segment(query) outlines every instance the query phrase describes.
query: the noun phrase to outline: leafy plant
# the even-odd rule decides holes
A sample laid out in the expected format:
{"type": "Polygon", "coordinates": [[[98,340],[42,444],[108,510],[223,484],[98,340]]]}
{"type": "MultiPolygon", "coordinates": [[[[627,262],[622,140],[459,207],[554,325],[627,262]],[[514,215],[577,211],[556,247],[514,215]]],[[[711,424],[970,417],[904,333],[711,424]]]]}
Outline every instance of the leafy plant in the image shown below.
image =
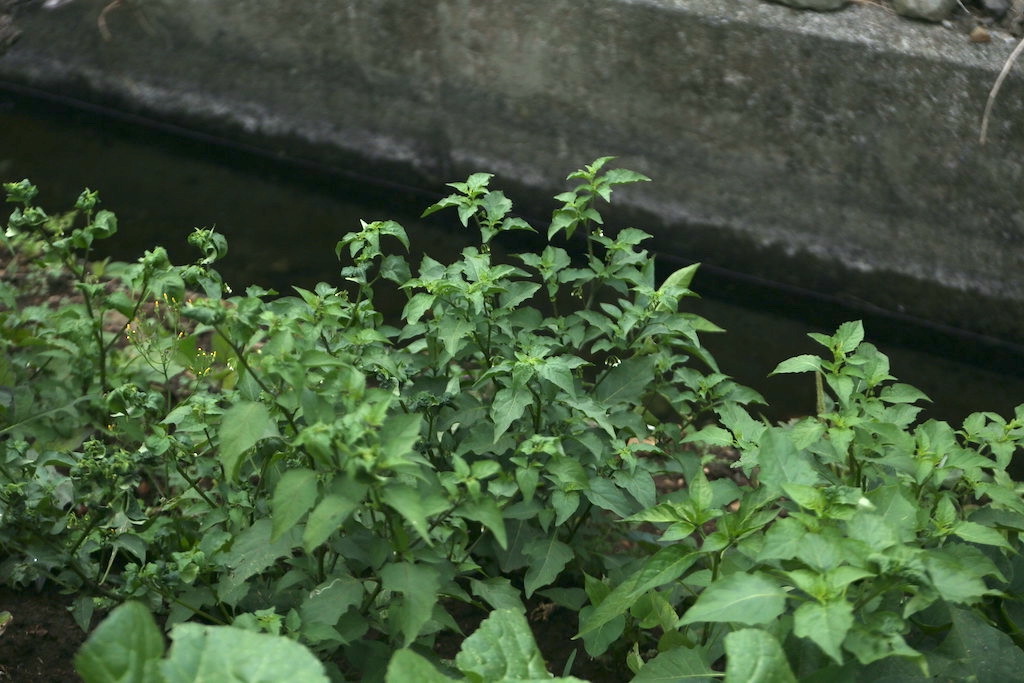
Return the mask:
{"type": "Polygon", "coordinates": [[[813,372],[819,397],[817,414],[776,427],[750,414],[762,397],[722,373],[699,337],[720,328],[681,308],[697,266],[658,278],[642,232],[632,227],[605,235],[600,207],[619,186],[648,180],[601,159],[569,176],[540,250],[501,259],[495,246],[511,231],[533,231],[487,174],[474,174],[426,212],[454,209],[462,226],[479,233],[479,243],[443,261],[427,256],[417,265],[385,248],[411,246],[404,228],[391,220],[363,224],[337,242],[341,281],[282,296],[255,286],[235,295],[213,267],[228,253],[225,238],[207,229],[188,238],[199,254],[191,264],[175,267],[161,247],[130,264],[94,260],[92,244],[115,233],[117,220],[86,190],[70,212],[50,216],[36,205],[29,181],[4,185],[14,208],[4,242],[25,273],[23,282],[0,286],[0,580],[15,587],[48,580],[77,595],[73,614],[88,629],[95,611],[124,603],[108,633],[131,623],[136,640],[120,653],[99,630],[79,662],[84,674],[112,666],[144,676],[178,676],[143,621],[158,612],[183,652],[198,647],[272,647],[239,628],[310,648],[334,679],[395,680],[430,656],[437,634],[461,628],[454,615],[460,603],[491,614],[453,663],[436,661],[424,672],[475,680],[524,680],[548,676],[521,612],[539,599],[579,614],[580,636],[589,655],[627,662],[639,681],[678,677],[751,679],[758,670],[780,678],[994,674],[1020,664],[1019,541],[1024,505],[1005,469],[1024,439],[1024,406],[1008,421],[988,412],[970,416],[959,431],[935,421],[917,423],[919,391],[893,381],[886,357],[864,341],[860,323],[847,323],[832,336],[814,335],[828,353],[785,360],[775,372],[813,372]],[[397,320],[381,313],[386,295],[405,301],[397,320]],[[685,481],[660,493],[655,481],[685,481]]]}
{"type": "Polygon", "coordinates": [[[322,665],[307,649],[291,640],[233,627],[178,624],[169,633],[173,644],[166,656],[163,636],[149,611],[139,603],[130,601],[119,606],[98,626],[76,656],[75,669],[86,683],[136,682],[157,683],[189,683],[201,680],[214,680],[229,683],[271,683],[283,680],[293,680],[313,683],[328,682],[322,665]]]}
{"type": "Polygon", "coordinates": [[[1012,455],[1024,441],[1024,405],[1010,422],[988,412],[971,415],[959,431],[942,422],[914,423],[923,394],[911,386],[892,382],[887,358],[864,340],[861,323],[846,323],[833,335],[810,335],[829,350],[826,356],[801,355],[779,364],[774,373],[813,372],[818,390],[818,414],[778,426],[768,425],[730,407],[720,411],[721,425],[710,425],[685,437],[706,447],[734,449],[739,455],[736,466],[750,477],[750,485],[738,486],[728,478],[709,482],[698,467],[691,468],[687,490],[623,521],[654,524],[663,531],[659,549],[620,581],[589,613],[581,613],[581,636],[592,637],[628,613],[645,629],[661,628],[656,657],[646,664],[633,657],[638,680],[648,680],[645,670],[666,658],[704,676],[718,676],[712,665],[725,653],[727,678],[745,678],[753,657],[764,657],[757,667],[782,679],[830,676],[872,681],[894,675],[905,680],[973,674],[980,680],[999,680],[1024,662],[1018,624],[1021,594],[1018,534],[1024,521],[1021,488],[1005,474],[1012,455]],[[984,659],[962,649],[967,642],[988,643],[984,659]]]}

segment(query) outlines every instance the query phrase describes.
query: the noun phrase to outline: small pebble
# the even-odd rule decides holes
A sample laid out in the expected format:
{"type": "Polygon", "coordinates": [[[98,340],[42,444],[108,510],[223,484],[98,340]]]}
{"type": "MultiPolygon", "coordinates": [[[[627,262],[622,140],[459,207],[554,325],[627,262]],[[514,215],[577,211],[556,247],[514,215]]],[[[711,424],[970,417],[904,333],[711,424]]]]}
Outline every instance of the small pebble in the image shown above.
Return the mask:
{"type": "Polygon", "coordinates": [[[976,26],[969,34],[969,40],[973,43],[987,43],[991,41],[991,36],[988,30],[984,27],[980,26],[976,26]]]}

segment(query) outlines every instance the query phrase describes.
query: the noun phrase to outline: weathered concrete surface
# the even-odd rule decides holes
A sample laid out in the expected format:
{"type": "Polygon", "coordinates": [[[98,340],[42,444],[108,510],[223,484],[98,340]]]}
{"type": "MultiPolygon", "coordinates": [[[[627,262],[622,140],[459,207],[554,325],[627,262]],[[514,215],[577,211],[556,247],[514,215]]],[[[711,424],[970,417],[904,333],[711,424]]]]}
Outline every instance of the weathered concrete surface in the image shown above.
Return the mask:
{"type": "Polygon", "coordinates": [[[0,79],[111,105],[221,135],[422,186],[437,186],[481,169],[499,173],[501,183],[546,197],[561,189],[557,179],[599,155],[619,154],[622,165],[647,173],[656,181],[620,192],[625,217],[658,235],[657,249],[974,330],[1024,341],[1024,78],[1011,73],[996,104],[986,147],[976,141],[988,90],[1014,44],[1005,39],[978,46],[950,29],[893,18],[865,4],[821,15],[754,0],[351,0],[342,4],[331,0],[133,0],[105,15],[111,39],[104,40],[96,20],[108,0],[76,0],[57,9],[24,11],[17,17],[24,36],[0,60],[0,79]]]}

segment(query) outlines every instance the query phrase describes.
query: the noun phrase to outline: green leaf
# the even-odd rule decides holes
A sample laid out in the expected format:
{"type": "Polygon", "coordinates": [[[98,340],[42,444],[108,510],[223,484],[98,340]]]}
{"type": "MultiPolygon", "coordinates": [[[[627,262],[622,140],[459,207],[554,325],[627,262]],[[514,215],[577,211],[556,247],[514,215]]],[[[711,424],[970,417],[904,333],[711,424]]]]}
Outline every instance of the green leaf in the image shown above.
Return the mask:
{"type": "MultiPolygon", "coordinates": [[[[524,615],[517,610],[495,610],[481,624],[479,628],[464,641],[462,648],[455,660],[457,668],[472,681],[502,683],[513,681],[527,681],[552,680],[524,615]]],[[[554,679],[568,681],[577,679],[554,679]]]]}
{"type": "Polygon", "coordinates": [[[491,417],[494,423],[494,441],[501,437],[513,422],[521,417],[527,406],[533,404],[533,396],[525,386],[514,386],[500,390],[495,394],[491,407],[491,417]]]}
{"type": "Polygon", "coordinates": [[[528,569],[524,581],[525,594],[528,599],[538,588],[549,585],[561,572],[567,563],[574,558],[574,553],[571,547],[553,537],[548,539],[537,539],[529,543],[524,549],[524,553],[533,559],[528,569]]]}
{"type": "Polygon", "coordinates": [[[772,621],[784,612],[786,594],[776,582],[759,572],[748,574],[744,573],[730,574],[710,584],[698,598],[694,605],[684,614],[680,621],[680,625],[704,621],[721,622],[736,622],[748,625],[756,625],[772,621]]]}
{"type": "Polygon", "coordinates": [[[276,636],[230,627],[207,626],[186,623],[176,625],[171,632],[173,644],[167,659],[160,667],[166,683],[194,683],[198,681],[216,681],[220,683],[275,683],[279,681],[300,681],[311,683],[325,683],[329,681],[322,665],[306,647],[286,637],[276,636]]]}
{"type": "Polygon", "coordinates": [[[277,484],[271,502],[273,529],[271,536],[271,541],[276,541],[282,534],[290,529],[300,520],[302,516],[312,508],[318,496],[317,475],[312,470],[302,469],[286,471],[277,484]]]}
{"type": "Polygon", "coordinates": [[[311,552],[327,540],[341,525],[361,503],[368,488],[367,484],[346,477],[338,476],[331,483],[325,495],[309,515],[302,535],[303,547],[307,552],[311,552]]]}
{"type": "Polygon", "coordinates": [[[90,636],[75,656],[74,668],[86,683],[157,683],[161,681],[156,665],[164,654],[164,641],[161,633],[148,609],[138,602],[130,601],[115,608],[90,636]]]}
{"type": "Polygon", "coordinates": [[[953,533],[963,539],[973,543],[1002,547],[1013,552],[1013,548],[1009,543],[1003,533],[993,528],[971,521],[961,521],[953,528],[953,533]]]}
{"type": "Polygon", "coordinates": [[[781,428],[774,427],[765,430],[762,436],[758,457],[758,463],[761,468],[759,478],[762,484],[775,493],[782,494],[784,484],[800,484],[812,486],[819,482],[820,478],[815,469],[813,459],[806,451],[798,451],[793,442],[789,432],[781,428]]]}
{"type": "Polygon", "coordinates": [[[710,683],[718,680],[721,674],[713,670],[708,661],[707,653],[701,650],[684,648],[680,647],[662,652],[646,663],[632,680],[632,683],[666,683],[683,681],[687,683],[710,683]]]}
{"type": "Polygon", "coordinates": [[[500,509],[494,499],[487,497],[483,497],[474,501],[469,501],[461,506],[455,513],[464,517],[481,523],[489,529],[503,550],[507,548],[507,537],[504,518],[500,509]]]}
{"type": "Polygon", "coordinates": [[[400,649],[393,654],[387,668],[385,683],[409,683],[413,681],[420,683],[452,683],[452,678],[441,673],[430,660],[409,649],[400,649]]]}
{"type": "Polygon", "coordinates": [[[390,618],[397,626],[403,637],[403,647],[407,647],[415,641],[423,627],[430,618],[441,584],[439,571],[432,566],[405,562],[386,565],[380,573],[384,591],[400,592],[403,596],[401,604],[396,608],[392,605],[390,618]]]}
{"type": "Polygon", "coordinates": [[[650,355],[631,358],[623,361],[609,371],[595,388],[594,395],[598,402],[607,404],[620,403],[638,404],[654,375],[655,357],[650,355]]]}
{"type": "Polygon", "coordinates": [[[851,321],[841,324],[833,338],[837,347],[844,353],[848,354],[855,350],[858,345],[864,340],[864,329],[861,321],[851,321]]]}
{"type": "Polygon", "coordinates": [[[277,425],[271,416],[269,411],[263,404],[254,402],[239,402],[230,408],[223,414],[220,429],[220,442],[219,457],[227,478],[231,480],[237,479],[242,462],[241,456],[261,439],[278,435],[277,425]]]}
{"type": "Polygon", "coordinates": [[[624,613],[645,593],[675,580],[690,568],[699,556],[698,552],[691,549],[682,544],[674,544],[661,549],[647,560],[643,567],[613,589],[586,619],[580,618],[580,631],[577,637],[600,627],[617,616],[624,613]]]}
{"type": "Polygon", "coordinates": [[[821,358],[817,356],[808,354],[804,354],[782,361],[769,375],[789,373],[799,373],[817,371],[821,370],[821,358]]]}
{"type": "Polygon", "coordinates": [[[841,648],[842,643],[854,622],[852,606],[843,599],[822,604],[815,602],[804,603],[794,612],[794,634],[799,637],[810,638],[827,654],[839,664],[843,663],[841,648]]]}
{"type": "Polygon", "coordinates": [[[937,679],[961,681],[1009,681],[1020,680],[1024,665],[1024,653],[1007,634],[989,625],[977,614],[969,610],[950,608],[952,627],[945,639],[936,650],[936,654],[943,656],[946,660],[946,665],[942,667],[935,665],[932,672],[937,679]]]}
{"type": "Polygon", "coordinates": [[[494,609],[514,610],[525,613],[526,609],[522,602],[519,589],[512,586],[509,579],[502,577],[492,577],[484,580],[469,579],[472,593],[486,601],[494,609]]]}
{"type": "Polygon", "coordinates": [[[380,429],[381,451],[384,458],[385,466],[394,466],[404,461],[404,457],[413,450],[420,436],[421,416],[414,413],[397,413],[387,417],[380,429]]]}
{"type": "Polygon", "coordinates": [[[771,633],[758,629],[743,629],[728,634],[725,638],[725,647],[727,662],[725,683],[796,683],[796,678],[791,669],[780,644],[771,633]]]}
{"type": "Polygon", "coordinates": [[[239,586],[255,575],[273,564],[276,560],[289,554],[299,541],[298,530],[294,527],[272,542],[271,540],[272,520],[264,518],[258,520],[250,527],[237,536],[221,561],[232,570],[221,579],[227,586],[239,586]]]}
{"type": "Polygon", "coordinates": [[[416,489],[403,485],[396,485],[392,484],[382,488],[380,493],[382,501],[399,512],[428,545],[432,545],[428,529],[428,518],[445,510],[448,506],[443,499],[426,498],[416,489]]]}
{"type": "Polygon", "coordinates": [[[678,269],[668,276],[659,288],[658,292],[671,294],[674,290],[681,289],[688,289],[700,265],[699,263],[695,263],[678,269]]]}

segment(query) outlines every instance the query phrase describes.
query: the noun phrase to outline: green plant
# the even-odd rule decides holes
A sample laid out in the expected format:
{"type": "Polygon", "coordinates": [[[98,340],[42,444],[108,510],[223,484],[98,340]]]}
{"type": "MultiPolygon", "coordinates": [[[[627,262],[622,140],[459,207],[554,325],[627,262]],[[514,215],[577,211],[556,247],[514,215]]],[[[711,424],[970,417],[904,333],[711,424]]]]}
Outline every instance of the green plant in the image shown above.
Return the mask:
{"type": "Polygon", "coordinates": [[[19,392],[7,406],[17,414],[3,441],[5,580],[18,584],[44,577],[83,593],[75,613],[87,624],[97,596],[116,601],[132,598],[169,613],[170,623],[193,617],[227,625],[271,608],[286,630],[325,656],[343,655],[346,667],[372,674],[393,648],[429,642],[440,629],[456,627],[443,605],[452,599],[495,608],[588,570],[597,575],[618,561],[599,534],[612,515],[629,516],[656,502],[653,474],[680,469],[685,453],[671,448],[687,425],[717,408],[760,398],[719,373],[697,334],[717,327],[678,308],[696,268],[683,269],[656,286],[653,258],[637,246],[649,236],[635,228],[604,236],[596,202],[610,199],[613,187],[646,179],[629,171],[604,169],[604,158],[569,177],[579,182],[553,216],[548,237],[583,235],[587,254],[578,264],[560,246],[518,256],[520,266],[493,260],[490,242],[505,231],[531,229],[483,173],[451,186],[457,191],[428,210],[456,207],[462,225],[478,228],[481,242],[448,265],[426,256],[414,276],[405,258],[382,251],[387,239],[408,248],[405,230],[391,221],[364,224],[337,244],[349,290],[324,284],[283,298],[255,287],[232,297],[212,266],[227,250],[221,236],[198,230],[189,241],[203,253],[190,267],[172,266],[161,248],[132,264],[89,264],[88,246],[116,226],[109,212],[93,213],[95,194],[85,193],[73,213],[51,218],[32,204],[34,189],[26,182],[8,185],[9,200],[18,203],[8,231],[11,247],[68,273],[83,298],[57,312],[30,306],[5,312],[6,359],[19,392]],[[408,299],[398,327],[376,310],[374,299],[386,285],[408,299]],[[76,382],[54,370],[76,367],[76,382]],[[714,370],[705,377],[691,357],[714,370]],[[583,302],[561,314],[565,302],[583,302]]]}
{"type": "Polygon", "coordinates": [[[1018,534],[1024,527],[1022,489],[1005,474],[1013,453],[1024,443],[1024,405],[1010,422],[990,413],[972,414],[958,431],[936,420],[914,425],[923,394],[910,386],[892,382],[887,358],[864,340],[861,323],[846,323],[833,335],[810,335],[829,350],[825,357],[802,355],[779,364],[775,373],[811,372],[817,380],[819,414],[774,427],[731,407],[720,411],[721,422],[688,435],[686,440],[738,451],[738,466],[752,479],[743,487],[726,478],[709,482],[697,466],[690,468],[687,490],[623,521],[652,523],[664,530],[659,549],[602,596],[591,596],[596,607],[581,616],[581,635],[587,637],[615,627],[621,632],[624,614],[662,635],[637,642],[655,644],[659,656],[645,664],[634,654],[635,680],[654,680],[667,664],[706,676],[718,676],[711,664],[727,655],[726,678],[753,665],[735,643],[755,639],[765,667],[779,680],[833,678],[923,680],[933,675],[951,679],[1007,680],[1024,662],[1020,629],[1022,586],[1018,534]]]}
{"type": "MultiPolygon", "coordinates": [[[[129,264],[93,260],[91,246],[116,231],[116,221],[87,190],[70,212],[51,216],[33,204],[35,189],[26,181],[5,185],[13,211],[4,240],[32,287],[0,286],[0,580],[16,587],[49,580],[76,594],[75,617],[88,629],[94,610],[133,600],[164,617],[168,628],[193,619],[233,638],[238,627],[297,640],[322,658],[331,677],[381,681],[428,656],[438,634],[461,626],[452,615],[458,602],[495,613],[480,631],[481,643],[505,632],[523,648],[494,655],[517,676],[540,677],[543,670],[517,613],[538,597],[577,613],[587,653],[628,662],[640,681],[681,675],[749,679],[759,667],[780,677],[953,674],[1018,665],[1021,615],[1017,554],[1024,504],[1004,469],[1024,438],[1024,407],[1009,421],[987,413],[971,416],[959,431],[937,422],[915,423],[920,392],[891,380],[887,361],[851,322],[832,336],[815,335],[831,356],[791,358],[776,372],[814,372],[819,396],[817,415],[772,427],[748,412],[762,398],[721,372],[699,337],[719,328],[679,306],[689,296],[695,265],[656,279],[654,258],[640,246],[649,236],[633,227],[605,235],[599,207],[618,186],[647,180],[600,159],[572,175],[547,228],[547,247],[501,260],[492,245],[510,231],[532,230],[485,174],[474,174],[426,212],[455,209],[461,226],[478,230],[480,242],[443,262],[427,256],[415,266],[386,246],[410,247],[405,229],[390,220],[363,224],[337,243],[343,281],[284,296],[254,286],[234,295],[213,267],[228,251],[222,235],[199,229],[188,240],[200,253],[191,265],[174,266],[160,247],[129,264]],[[377,303],[387,294],[405,300],[400,319],[386,319],[377,303]],[[686,481],[686,488],[658,493],[656,477],[686,481]],[[982,657],[971,645],[979,634],[999,649],[982,657]],[[62,288],[59,308],[39,293],[56,289],[62,288]],[[712,474],[735,459],[733,477],[712,474]]],[[[437,672],[486,680],[492,670],[465,654],[437,672]]],[[[146,661],[157,662],[163,653],[140,642],[146,661]]]]}

